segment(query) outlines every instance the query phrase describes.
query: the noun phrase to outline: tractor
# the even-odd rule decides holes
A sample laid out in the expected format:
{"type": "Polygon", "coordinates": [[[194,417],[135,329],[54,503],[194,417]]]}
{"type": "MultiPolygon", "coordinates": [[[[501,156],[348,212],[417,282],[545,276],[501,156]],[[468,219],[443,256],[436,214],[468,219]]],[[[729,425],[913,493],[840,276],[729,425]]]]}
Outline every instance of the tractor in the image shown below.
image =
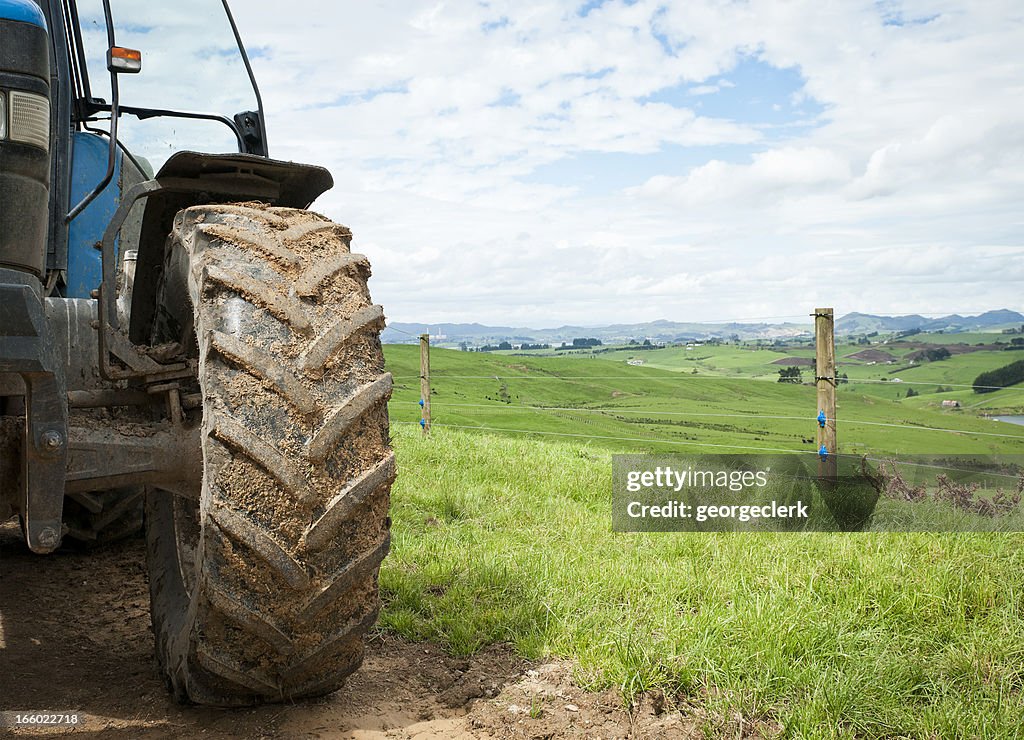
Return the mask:
{"type": "MultiPolygon", "coordinates": [[[[120,44],[117,36],[160,34],[159,12],[187,12],[178,4],[126,3],[154,20],[118,18],[108,0],[34,0],[0,0],[0,523],[19,527],[30,550],[43,556],[70,542],[95,545],[144,531],[155,653],[169,687],[179,701],[222,706],[288,701],[334,692],[362,662],[365,638],[379,612],[378,573],[390,543],[389,496],[396,469],[386,413],[393,380],[385,370],[380,338],[384,311],[369,298],[367,258],[350,251],[351,231],[306,208],[334,182],[324,168],[270,159],[262,98],[227,0],[191,0],[188,8],[208,34],[215,15],[256,104],[236,114],[209,110],[209,103],[153,107],[129,96],[146,74],[146,53],[120,44]],[[223,130],[232,144],[215,153],[174,149],[155,172],[119,132],[148,121],[206,125],[223,130]]],[[[223,43],[210,55],[162,61],[188,85],[193,64],[224,63],[223,43]]]]}

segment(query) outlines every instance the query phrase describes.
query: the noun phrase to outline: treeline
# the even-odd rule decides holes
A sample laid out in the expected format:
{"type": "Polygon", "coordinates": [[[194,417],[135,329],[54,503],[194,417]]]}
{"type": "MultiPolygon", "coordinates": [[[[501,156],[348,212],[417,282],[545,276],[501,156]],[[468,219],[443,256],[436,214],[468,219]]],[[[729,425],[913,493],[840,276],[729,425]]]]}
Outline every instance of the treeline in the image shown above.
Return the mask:
{"type": "Polygon", "coordinates": [[[466,342],[460,343],[460,350],[465,351],[490,352],[496,351],[519,350],[546,350],[551,348],[551,344],[536,344],[524,343],[520,345],[512,345],[509,341],[504,341],[496,345],[487,344],[477,348],[470,348],[466,342]]]}
{"type": "Polygon", "coordinates": [[[987,393],[1005,387],[1024,382],[1024,359],[1005,366],[979,374],[974,381],[973,387],[974,393],[987,393]]]}

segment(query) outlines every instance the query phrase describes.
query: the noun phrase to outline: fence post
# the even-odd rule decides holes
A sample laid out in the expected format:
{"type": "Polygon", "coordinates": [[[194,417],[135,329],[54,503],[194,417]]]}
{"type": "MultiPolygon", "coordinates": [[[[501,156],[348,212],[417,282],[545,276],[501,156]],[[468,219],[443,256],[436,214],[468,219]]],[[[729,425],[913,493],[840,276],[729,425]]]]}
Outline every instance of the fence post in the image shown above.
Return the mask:
{"type": "Polygon", "coordinates": [[[420,403],[422,410],[420,424],[425,435],[429,433],[431,422],[430,402],[431,398],[430,379],[429,346],[429,333],[420,334],[420,372],[421,398],[420,403]]]}
{"type": "Polygon", "coordinates": [[[815,377],[817,391],[818,423],[819,477],[836,480],[838,476],[836,410],[836,388],[837,376],[835,358],[834,333],[834,313],[832,308],[816,308],[814,313],[815,321],[816,370],[815,377]]]}

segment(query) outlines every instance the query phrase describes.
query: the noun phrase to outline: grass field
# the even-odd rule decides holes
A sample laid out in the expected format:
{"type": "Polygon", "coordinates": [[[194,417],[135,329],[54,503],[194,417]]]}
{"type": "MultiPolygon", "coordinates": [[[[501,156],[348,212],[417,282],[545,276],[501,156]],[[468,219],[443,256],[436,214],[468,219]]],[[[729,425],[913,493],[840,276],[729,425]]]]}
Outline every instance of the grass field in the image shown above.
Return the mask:
{"type": "MultiPolygon", "coordinates": [[[[431,353],[433,432],[425,439],[419,429],[419,349],[412,346],[386,346],[386,358],[396,384],[390,408],[400,473],[393,492],[394,547],[382,570],[383,628],[416,639],[435,639],[455,653],[468,653],[494,641],[509,642],[527,657],[560,656],[576,661],[579,682],[590,688],[619,687],[627,703],[644,690],[663,690],[677,705],[698,704],[711,712],[706,735],[718,738],[737,718],[782,728],[786,737],[1016,737],[1024,722],[1024,534],[775,534],[613,533],[610,526],[611,454],[618,451],[739,452],[751,449],[814,451],[815,389],[743,376],[711,375],[577,357],[525,357],[437,350],[431,353]]],[[[1024,454],[1024,430],[964,413],[927,407],[923,396],[895,401],[862,391],[852,382],[839,388],[839,440],[845,452],[879,454],[1024,454]]],[[[733,347],[716,361],[745,369],[748,356],[763,354],[733,347]]]]}
{"type": "MultiPolygon", "coordinates": [[[[509,642],[527,657],[563,656],[576,661],[578,679],[586,688],[620,687],[626,702],[643,690],[660,689],[677,705],[699,705],[711,712],[704,733],[715,738],[741,721],[781,727],[784,737],[1017,738],[1024,723],[1024,538],[1020,535],[854,534],[617,534],[610,531],[610,442],[547,441],[438,428],[426,439],[412,424],[393,429],[401,473],[393,490],[393,549],[382,570],[383,628],[417,639],[435,639],[455,653],[469,653],[490,642],[509,642]]],[[[805,400],[800,389],[748,384],[701,386],[709,404],[726,405],[732,393],[749,393],[742,401],[781,405],[805,400]]],[[[439,382],[438,412],[446,399],[496,393],[496,383],[466,380],[467,386],[439,382]]],[[[556,389],[510,382],[509,393],[546,401],[556,389]]],[[[436,352],[436,367],[464,371],[463,359],[436,352]]],[[[406,370],[411,358],[387,348],[394,371],[406,370]]],[[[652,394],[651,383],[636,381],[625,391],[652,394]]],[[[569,386],[579,403],[595,399],[580,386],[569,386]]],[[[404,407],[395,404],[396,417],[408,417],[404,407]]],[[[679,379],[659,381],[677,389],[679,379]]],[[[615,385],[601,387],[606,400],[615,385]]],[[[395,398],[412,396],[406,387],[395,398]]]]}
{"type": "MultiPolygon", "coordinates": [[[[434,349],[431,354],[432,418],[436,425],[505,430],[510,434],[531,434],[537,437],[573,439],[606,449],[725,452],[753,449],[813,452],[817,413],[814,387],[740,377],[709,376],[586,358],[515,357],[434,349]]],[[[855,383],[840,386],[837,411],[841,452],[852,454],[1024,454],[1024,430],[967,413],[928,406],[924,396],[896,401],[865,392],[855,383]]],[[[390,410],[395,421],[414,424],[419,418],[419,349],[408,345],[387,345],[385,354],[396,383],[390,410]]],[[[1024,397],[1013,389],[977,397],[987,401],[989,396],[1024,397]]]]}
{"type": "MultiPolygon", "coordinates": [[[[1008,364],[1024,356],[1024,352],[1011,352],[1000,349],[978,349],[979,345],[991,346],[995,341],[1006,342],[1011,338],[1000,334],[919,334],[905,340],[867,346],[839,343],[836,348],[839,372],[847,375],[851,381],[844,390],[889,400],[905,400],[909,387],[926,398],[913,398],[913,407],[941,406],[941,400],[956,400],[982,413],[1011,413],[1024,410],[1024,386],[992,394],[976,395],[970,386],[979,374],[1008,364]],[[950,347],[954,356],[938,362],[913,361],[912,355],[934,345],[950,347]],[[882,351],[893,358],[893,362],[870,363],[852,356],[865,350],[882,351]]],[[[566,354],[552,351],[530,351],[529,357],[556,356],[581,360],[595,359],[622,365],[633,359],[642,360],[645,367],[703,376],[777,380],[779,369],[789,364],[777,362],[791,358],[814,360],[814,346],[804,343],[778,348],[745,344],[675,346],[651,350],[640,350],[630,347],[581,350],[566,354]]],[[[803,368],[804,379],[812,380],[814,372],[812,366],[803,368]]],[[[504,352],[493,356],[513,357],[514,353],[504,352]]]]}

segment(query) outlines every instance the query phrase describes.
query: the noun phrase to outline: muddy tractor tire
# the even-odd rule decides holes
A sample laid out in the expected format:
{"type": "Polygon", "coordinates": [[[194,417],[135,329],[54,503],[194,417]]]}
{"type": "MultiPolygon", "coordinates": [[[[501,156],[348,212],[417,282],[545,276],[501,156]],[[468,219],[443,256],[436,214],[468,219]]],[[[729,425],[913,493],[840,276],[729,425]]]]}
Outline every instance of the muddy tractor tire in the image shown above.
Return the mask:
{"type": "Polygon", "coordinates": [[[389,494],[396,470],[389,437],[387,405],[392,386],[381,348],[382,309],[371,302],[366,283],[370,272],[366,258],[349,252],[350,231],[307,211],[246,204],[192,207],[176,214],[168,252],[185,260],[194,327],[184,327],[197,345],[202,417],[185,421],[199,424],[204,470],[201,492],[150,490],[146,497],[146,529],[153,623],[159,659],[177,699],[208,705],[234,706],[318,696],[336,690],[362,662],[364,638],[379,611],[378,570],[390,546],[389,494]]]}

